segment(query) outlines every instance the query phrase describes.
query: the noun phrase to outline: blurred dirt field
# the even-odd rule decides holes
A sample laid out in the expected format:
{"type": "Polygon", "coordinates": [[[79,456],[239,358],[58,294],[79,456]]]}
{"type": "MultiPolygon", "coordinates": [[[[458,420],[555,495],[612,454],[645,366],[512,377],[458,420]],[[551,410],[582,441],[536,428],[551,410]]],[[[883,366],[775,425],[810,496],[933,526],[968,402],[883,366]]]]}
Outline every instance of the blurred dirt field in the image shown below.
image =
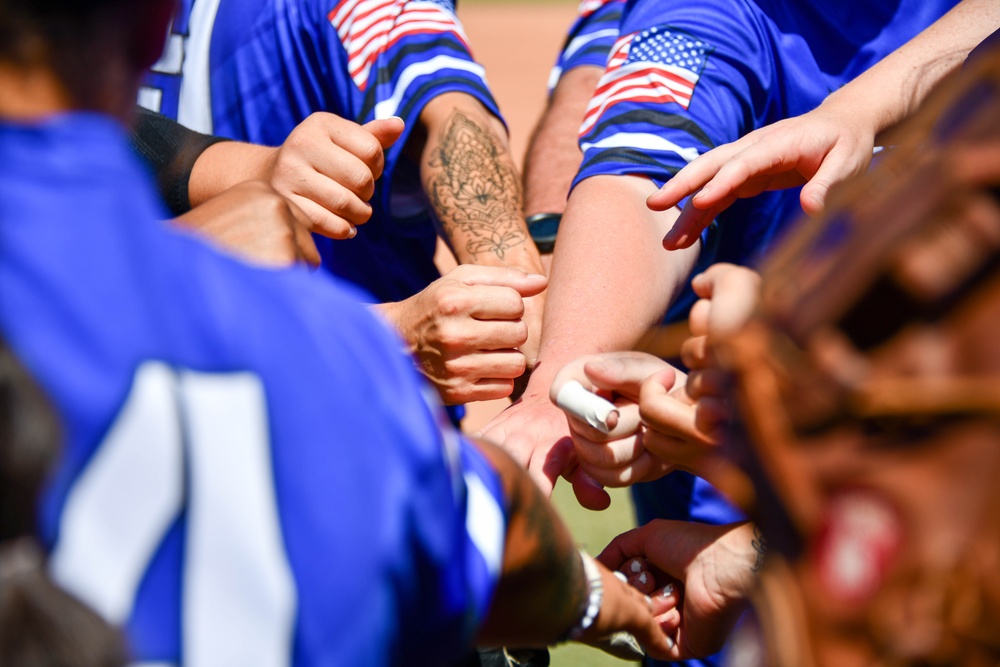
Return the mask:
{"type": "MultiPolygon", "coordinates": [[[[475,57],[486,69],[489,82],[510,129],[511,147],[516,163],[521,166],[530,134],[546,103],[546,86],[548,76],[576,10],[576,0],[550,0],[546,2],[519,0],[504,2],[500,0],[459,0],[458,13],[468,34],[475,57]]],[[[582,509],[577,503],[568,484],[564,481],[558,484],[554,497],[557,506],[568,523],[579,545],[595,555],[616,535],[634,526],[634,515],[627,492],[620,490],[613,492],[612,507],[604,512],[592,512],[582,509]]],[[[552,667],[601,667],[632,664],[617,660],[599,651],[576,645],[559,647],[552,654],[552,667]]],[[[464,426],[466,431],[474,432],[510,403],[505,400],[477,404],[470,407],[464,426]]],[[[451,259],[442,256],[440,263],[446,267],[451,259]]]]}

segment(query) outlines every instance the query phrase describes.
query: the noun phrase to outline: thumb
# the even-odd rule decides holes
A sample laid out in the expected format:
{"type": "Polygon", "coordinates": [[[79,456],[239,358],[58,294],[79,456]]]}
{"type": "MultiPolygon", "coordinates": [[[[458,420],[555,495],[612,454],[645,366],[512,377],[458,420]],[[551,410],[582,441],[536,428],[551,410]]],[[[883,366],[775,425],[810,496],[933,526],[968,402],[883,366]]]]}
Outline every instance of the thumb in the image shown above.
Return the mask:
{"type": "Polygon", "coordinates": [[[523,297],[530,297],[539,294],[547,287],[548,279],[545,275],[528,273],[511,267],[499,267],[472,265],[462,265],[454,270],[461,281],[470,286],[477,285],[507,287],[514,289],[523,297]]]}
{"type": "Polygon", "coordinates": [[[661,371],[667,371],[673,376],[675,371],[659,358],[649,355],[636,353],[627,355],[617,355],[584,364],[584,371],[587,377],[596,387],[617,392],[637,401],[639,396],[641,386],[648,377],[661,371]]]}
{"type": "Polygon", "coordinates": [[[383,149],[387,149],[393,145],[401,136],[405,128],[404,121],[398,117],[394,116],[386,119],[379,119],[371,121],[362,127],[368,131],[378,140],[383,149]]]}
{"type": "Polygon", "coordinates": [[[803,187],[800,194],[800,202],[804,211],[811,216],[819,215],[823,211],[829,191],[832,187],[857,173],[861,173],[867,165],[867,161],[858,164],[851,151],[846,149],[838,150],[839,145],[827,155],[814,175],[803,187]]]}

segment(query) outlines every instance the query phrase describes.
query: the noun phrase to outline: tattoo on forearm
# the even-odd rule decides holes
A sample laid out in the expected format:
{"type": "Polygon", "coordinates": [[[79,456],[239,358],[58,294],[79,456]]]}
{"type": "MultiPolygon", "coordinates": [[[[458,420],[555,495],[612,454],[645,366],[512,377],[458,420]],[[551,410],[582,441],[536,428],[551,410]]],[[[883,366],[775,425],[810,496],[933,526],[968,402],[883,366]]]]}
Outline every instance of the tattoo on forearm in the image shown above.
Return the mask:
{"type": "Polygon", "coordinates": [[[755,524],[751,544],[756,554],[756,558],[754,563],[751,568],[754,573],[759,572],[763,566],[767,550],[767,543],[765,538],[758,527],[755,524]]]}
{"type": "Polygon", "coordinates": [[[502,260],[511,248],[525,243],[527,238],[521,218],[520,185],[509,158],[492,131],[481,126],[457,110],[449,120],[442,135],[433,146],[429,165],[434,169],[426,181],[426,189],[436,212],[450,237],[454,238],[453,231],[460,231],[466,236],[465,249],[474,256],[489,251],[502,260]]]}

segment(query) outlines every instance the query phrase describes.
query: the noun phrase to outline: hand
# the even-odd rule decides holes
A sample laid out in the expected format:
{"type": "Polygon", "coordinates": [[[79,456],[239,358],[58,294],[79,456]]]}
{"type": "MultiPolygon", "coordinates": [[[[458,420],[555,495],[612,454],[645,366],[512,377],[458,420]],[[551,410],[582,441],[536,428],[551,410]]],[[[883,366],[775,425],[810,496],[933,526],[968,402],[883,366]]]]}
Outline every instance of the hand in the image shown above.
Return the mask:
{"type": "Polygon", "coordinates": [[[528,338],[528,330],[524,320],[524,298],[540,293],[548,283],[543,275],[529,274],[515,269],[462,264],[416,295],[400,303],[382,304],[377,307],[393,324],[408,343],[424,374],[434,383],[445,402],[451,404],[500,398],[510,395],[515,380],[526,368],[525,355],[518,349],[528,338]]]}
{"type": "Polygon", "coordinates": [[[660,372],[683,388],[684,376],[658,357],[640,352],[611,352],[583,357],[562,368],[553,380],[549,395],[553,404],[566,382],[576,380],[586,388],[612,401],[617,408],[617,415],[613,414],[607,422],[611,429],[607,434],[567,412],[568,425],[580,468],[594,481],[604,486],[619,487],[660,478],[673,470],[672,464],[649,452],[645,446],[646,429],[640,419],[640,389],[645,379],[660,372]]]}
{"type": "Polygon", "coordinates": [[[320,257],[308,229],[308,220],[300,209],[261,181],[248,181],[235,186],[174,220],[175,224],[200,234],[215,244],[249,262],[274,267],[284,267],[303,260],[314,267],[319,265],[320,257]]]}
{"type": "Polygon", "coordinates": [[[603,563],[597,562],[598,567],[601,571],[604,594],[600,611],[594,623],[581,637],[581,641],[608,651],[606,639],[614,633],[624,631],[630,633],[653,659],[669,660],[676,649],[673,639],[667,634],[676,628],[666,628],[654,618],[654,614],[662,614],[677,603],[676,597],[652,600],[641,591],[619,579],[603,563]]]}
{"type": "Polygon", "coordinates": [[[549,497],[559,476],[566,476],[572,482],[579,501],[585,507],[596,510],[606,509],[610,504],[610,497],[597,482],[591,480],[578,468],[566,419],[562,411],[550,402],[547,394],[533,393],[529,382],[529,388],[525,395],[488,423],[477,435],[501,447],[528,472],[545,495],[549,497]]]}
{"type": "MultiPolygon", "coordinates": [[[[652,593],[654,612],[664,631],[674,633],[675,643],[667,659],[678,660],[711,655],[721,648],[744,608],[746,600],[755,582],[763,551],[762,543],[749,523],[722,526],[674,521],[658,520],[616,537],[598,558],[609,569],[621,569],[637,558],[648,562],[650,576],[642,588],[652,593]],[[678,596],[683,601],[680,613],[673,609],[678,596]],[[664,587],[673,585],[667,596],[663,597],[664,587]]],[[[634,581],[639,577],[627,567],[626,574],[634,581]]]]}
{"type": "MultiPolygon", "coordinates": [[[[710,341],[721,339],[739,330],[753,313],[760,298],[760,275],[750,269],[729,264],[722,263],[713,265],[692,280],[692,288],[701,299],[691,308],[689,323],[693,336],[684,343],[681,350],[682,362],[691,369],[687,385],[688,396],[697,402],[696,427],[705,433],[713,433],[728,416],[725,406],[726,386],[726,374],[719,368],[710,346],[710,341]]],[[[655,393],[655,388],[650,386],[650,393],[655,393]]]]}
{"type": "Polygon", "coordinates": [[[372,121],[362,126],[332,114],[319,112],[312,114],[296,127],[276,151],[265,173],[265,178],[274,189],[300,207],[310,223],[310,231],[336,239],[349,239],[357,234],[356,226],[368,221],[372,211],[369,201],[374,193],[375,182],[382,174],[384,166],[384,151],[400,137],[404,127],[402,120],[397,118],[372,121]]]}
{"type": "Polygon", "coordinates": [[[685,197],[694,193],[662,243],[667,250],[690,247],[715,217],[739,198],[751,197],[767,190],[783,189],[805,184],[799,197],[805,213],[816,215],[823,210],[828,191],[834,184],[863,172],[871,161],[876,131],[854,113],[829,101],[805,115],[780,121],[752,132],[734,142],[720,146],[698,157],[668,181],[659,191],[648,198],[647,204],[652,210],[663,211],[675,206],[685,197]]]}

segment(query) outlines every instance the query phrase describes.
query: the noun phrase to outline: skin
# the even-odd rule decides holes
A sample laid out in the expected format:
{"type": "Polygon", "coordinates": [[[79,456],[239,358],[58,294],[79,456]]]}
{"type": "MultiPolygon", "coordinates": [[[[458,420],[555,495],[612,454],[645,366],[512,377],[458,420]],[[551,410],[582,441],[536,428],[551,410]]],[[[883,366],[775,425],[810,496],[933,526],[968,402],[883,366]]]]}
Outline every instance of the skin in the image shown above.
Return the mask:
{"type": "Polygon", "coordinates": [[[580,66],[563,73],[550,98],[547,106],[535,129],[527,150],[524,174],[524,205],[526,216],[541,213],[562,213],[565,209],[570,187],[582,160],[582,153],[579,147],[577,134],[584,118],[586,107],[603,72],[603,68],[591,66],[580,66]]]}
{"type": "Polygon", "coordinates": [[[800,200],[804,211],[813,216],[823,211],[831,186],[867,170],[874,145],[880,134],[911,114],[937,83],[960,66],[970,51],[1000,26],[1000,6],[991,0],[965,0],[902,47],[834,93],[812,112],[758,129],[735,142],[715,148],[694,160],[647,200],[652,210],[667,210],[693,194],[676,225],[663,241],[668,250],[689,247],[709,223],[738,198],[752,197],[764,191],[803,185],[800,200]]]}
{"type": "MultiPolygon", "coordinates": [[[[480,449],[499,475],[505,492],[507,531],[502,574],[489,615],[480,629],[480,639],[493,643],[550,643],[558,640],[578,621],[589,584],[585,578],[571,537],[551,506],[519,466],[499,450],[482,443],[480,449]]],[[[0,118],[29,120],[77,108],[72,97],[44,65],[14,66],[0,61],[0,118]],[[17,92],[38,95],[28,100],[16,100],[17,92]]],[[[627,630],[639,639],[653,656],[665,656],[669,650],[669,643],[652,618],[649,604],[642,595],[616,578],[605,568],[599,567],[605,588],[604,603],[595,623],[583,637],[583,641],[591,641],[617,630],[627,630]]],[[[134,35],[143,43],[161,46],[173,5],[167,0],[152,3],[150,13],[159,19],[149,23],[124,21],[123,41],[134,35]]],[[[147,59],[128,57],[127,52],[117,54],[117,61],[134,64],[125,97],[134,97],[141,74],[153,61],[159,49],[153,47],[147,59]]],[[[131,105],[114,103],[120,96],[110,96],[105,105],[92,109],[126,120],[131,105]]],[[[108,63],[116,59],[108,54],[108,63]]]]}
{"type": "MultiPolygon", "coordinates": [[[[500,645],[539,646],[555,643],[575,624],[586,601],[588,590],[582,566],[571,536],[550,504],[520,466],[498,448],[480,441],[479,448],[502,476],[508,505],[508,529],[502,575],[489,615],[477,638],[481,645],[500,645]]],[[[653,619],[651,607],[644,594],[615,577],[610,569],[598,563],[604,590],[602,607],[595,621],[581,639],[585,643],[597,644],[600,639],[620,630],[632,633],[651,656],[665,658],[672,649],[672,643],[653,619]]]]}
{"type": "MultiPolygon", "coordinates": [[[[472,97],[461,93],[446,93],[430,101],[421,113],[420,120],[426,139],[420,152],[421,176],[427,196],[445,237],[459,264],[514,268],[531,274],[544,274],[540,256],[528,233],[524,218],[519,176],[509,149],[506,131],[501,122],[472,97]]],[[[545,295],[540,293],[525,297],[523,318],[528,328],[528,340],[518,348],[525,355],[527,367],[532,368],[536,364],[545,295]]]]}
{"type": "Polygon", "coordinates": [[[309,223],[305,214],[293,203],[273,190],[268,184],[261,181],[247,181],[229,189],[174,220],[174,224],[202,235],[206,240],[248,262],[274,268],[286,267],[301,262],[314,267],[319,266],[321,259],[309,230],[309,223]]]}
{"type": "Polygon", "coordinates": [[[669,304],[684,284],[697,256],[698,247],[666,254],[659,243],[676,216],[676,210],[664,213],[650,211],[643,202],[657,188],[646,178],[626,176],[601,176],[587,179],[577,186],[570,197],[557,240],[559,251],[554,257],[539,360],[522,398],[482,429],[483,436],[499,443],[530,471],[543,490],[549,493],[560,474],[570,479],[580,504],[592,509],[604,509],[611,500],[598,483],[577,466],[569,429],[563,413],[548,398],[557,371],[582,355],[634,348],[646,331],[660,321],[669,304]]]}
{"type": "Polygon", "coordinates": [[[639,574],[628,567],[634,559],[640,559],[640,571],[651,574],[641,586],[654,596],[654,610],[663,629],[674,634],[675,645],[670,651],[670,661],[711,655],[721,648],[746,605],[746,600],[754,585],[766,547],[752,524],[742,523],[719,526],[675,521],[657,520],[616,537],[598,558],[610,568],[625,569],[630,577],[637,580],[639,574]],[[662,595],[664,587],[671,583],[675,585],[666,597],[662,595]],[[680,610],[675,608],[678,597],[682,600],[680,610]]]}
{"type": "Polygon", "coordinates": [[[236,142],[222,142],[212,145],[199,156],[193,167],[189,184],[189,199],[194,207],[240,183],[250,180],[262,180],[304,212],[309,231],[336,239],[349,239],[357,234],[356,226],[366,223],[371,215],[370,200],[374,193],[375,181],[381,176],[384,166],[384,151],[394,144],[404,129],[403,120],[396,118],[372,121],[363,126],[329,113],[318,112],[309,116],[292,131],[281,146],[274,148],[236,142]]]}

